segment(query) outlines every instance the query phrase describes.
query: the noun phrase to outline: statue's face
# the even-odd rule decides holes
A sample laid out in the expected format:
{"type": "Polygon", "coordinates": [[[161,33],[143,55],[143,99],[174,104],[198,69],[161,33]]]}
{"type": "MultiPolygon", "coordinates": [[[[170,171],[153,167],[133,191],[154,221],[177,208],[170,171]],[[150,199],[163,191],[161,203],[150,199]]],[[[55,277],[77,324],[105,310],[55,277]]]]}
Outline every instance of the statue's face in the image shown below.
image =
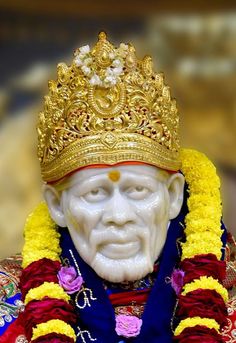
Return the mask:
{"type": "MultiPolygon", "coordinates": [[[[81,257],[103,278],[110,281],[117,282],[128,280],[137,280],[153,270],[154,263],[160,254],[165,243],[169,221],[171,216],[170,211],[171,203],[169,177],[155,167],[147,165],[124,165],[110,168],[95,168],[78,171],[71,176],[66,187],[61,193],[60,204],[64,225],[68,227],[72,239],[81,257]]],[[[54,214],[53,218],[57,221],[54,214]]],[[[50,200],[48,203],[50,209],[50,200]]]]}

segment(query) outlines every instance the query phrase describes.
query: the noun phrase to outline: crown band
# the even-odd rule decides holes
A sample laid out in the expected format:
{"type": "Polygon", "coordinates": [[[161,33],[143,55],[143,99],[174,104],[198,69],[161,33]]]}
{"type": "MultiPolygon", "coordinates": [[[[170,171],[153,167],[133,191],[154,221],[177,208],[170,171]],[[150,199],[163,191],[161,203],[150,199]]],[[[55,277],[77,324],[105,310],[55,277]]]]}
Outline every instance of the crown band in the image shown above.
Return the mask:
{"type": "Polygon", "coordinates": [[[180,162],[178,162],[178,154],[173,152],[171,158],[169,152],[159,144],[145,137],[141,137],[137,134],[125,134],[110,133],[101,137],[101,136],[88,137],[78,140],[65,149],[57,159],[52,161],[47,165],[42,167],[42,173],[43,179],[47,182],[57,181],[66,175],[82,167],[97,164],[104,164],[113,165],[120,162],[131,161],[137,161],[147,163],[171,171],[177,171],[180,167],[180,162]],[[174,165],[173,160],[177,161],[174,165]]]}

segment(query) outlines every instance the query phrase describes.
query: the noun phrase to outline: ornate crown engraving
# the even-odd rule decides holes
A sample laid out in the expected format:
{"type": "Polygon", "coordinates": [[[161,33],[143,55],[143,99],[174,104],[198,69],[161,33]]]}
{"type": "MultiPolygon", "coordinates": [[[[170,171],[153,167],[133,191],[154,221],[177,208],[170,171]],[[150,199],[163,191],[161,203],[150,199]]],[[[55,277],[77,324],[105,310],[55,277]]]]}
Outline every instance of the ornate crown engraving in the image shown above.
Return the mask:
{"type": "Polygon", "coordinates": [[[142,60],[137,59],[134,47],[122,43],[117,49],[108,41],[104,32],[99,34],[99,39],[93,49],[87,45],[77,49],[71,67],[62,62],[58,66],[58,81],[49,81],[49,94],[45,98],[44,111],[39,114],[38,133],[39,140],[38,147],[38,155],[40,160],[43,179],[48,182],[57,180],[80,167],[95,164],[113,164],[124,161],[140,161],[148,163],[170,170],[178,170],[180,166],[178,154],[179,146],[179,138],[178,134],[179,118],[175,100],[171,99],[169,88],[164,85],[163,74],[154,72],[151,57],[147,56],[142,60]]]}

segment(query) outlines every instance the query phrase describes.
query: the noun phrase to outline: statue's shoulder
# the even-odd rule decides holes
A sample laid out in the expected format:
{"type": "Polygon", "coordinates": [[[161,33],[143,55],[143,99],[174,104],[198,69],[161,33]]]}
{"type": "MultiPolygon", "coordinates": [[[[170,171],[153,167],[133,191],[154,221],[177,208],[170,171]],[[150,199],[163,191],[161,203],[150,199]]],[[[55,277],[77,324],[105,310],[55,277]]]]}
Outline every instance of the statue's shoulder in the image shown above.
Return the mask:
{"type": "Polygon", "coordinates": [[[22,259],[21,255],[15,255],[10,257],[0,260],[0,343],[7,342],[26,342],[23,332],[22,328],[16,319],[18,318],[19,314],[24,308],[23,304],[21,300],[21,295],[19,287],[19,283],[22,270],[21,263],[22,263],[22,259]]]}

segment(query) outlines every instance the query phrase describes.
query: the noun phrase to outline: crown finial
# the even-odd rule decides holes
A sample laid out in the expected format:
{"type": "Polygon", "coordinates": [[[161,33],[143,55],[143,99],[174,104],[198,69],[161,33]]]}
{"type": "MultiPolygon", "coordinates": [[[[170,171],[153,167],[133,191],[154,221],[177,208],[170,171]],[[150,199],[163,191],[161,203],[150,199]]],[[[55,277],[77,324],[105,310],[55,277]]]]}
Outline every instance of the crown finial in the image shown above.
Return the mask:
{"type": "Polygon", "coordinates": [[[99,40],[107,40],[107,36],[105,32],[103,31],[101,31],[98,36],[99,40]]]}

